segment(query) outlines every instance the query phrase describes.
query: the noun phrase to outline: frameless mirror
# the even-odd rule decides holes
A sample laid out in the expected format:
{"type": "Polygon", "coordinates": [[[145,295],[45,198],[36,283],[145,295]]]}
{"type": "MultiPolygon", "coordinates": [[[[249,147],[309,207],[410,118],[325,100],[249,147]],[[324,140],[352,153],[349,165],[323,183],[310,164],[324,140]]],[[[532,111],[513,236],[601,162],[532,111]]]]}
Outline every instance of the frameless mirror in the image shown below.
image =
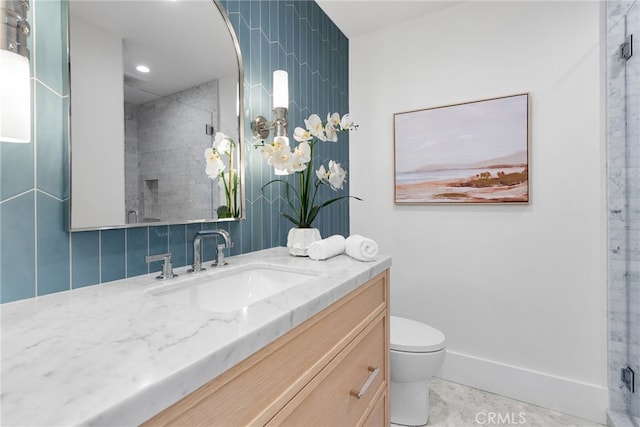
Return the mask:
{"type": "Polygon", "coordinates": [[[69,0],[70,129],[70,231],[237,219],[244,217],[243,150],[242,62],[238,43],[225,11],[216,0],[145,0],[132,1],[69,0]],[[222,132],[236,143],[229,150],[219,153],[223,171],[210,178],[206,172],[205,149],[212,148],[217,132],[222,132]]]}

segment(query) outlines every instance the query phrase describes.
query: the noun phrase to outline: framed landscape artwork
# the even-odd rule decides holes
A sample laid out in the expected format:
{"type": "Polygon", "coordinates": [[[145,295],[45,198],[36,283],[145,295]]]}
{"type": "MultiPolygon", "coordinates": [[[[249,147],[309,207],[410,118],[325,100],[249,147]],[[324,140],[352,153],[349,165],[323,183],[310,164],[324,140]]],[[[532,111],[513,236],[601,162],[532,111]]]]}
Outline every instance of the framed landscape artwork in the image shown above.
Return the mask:
{"type": "Polygon", "coordinates": [[[529,203],[529,197],[529,146],[529,93],[394,114],[395,174],[395,203],[400,204],[465,203],[529,203]]]}

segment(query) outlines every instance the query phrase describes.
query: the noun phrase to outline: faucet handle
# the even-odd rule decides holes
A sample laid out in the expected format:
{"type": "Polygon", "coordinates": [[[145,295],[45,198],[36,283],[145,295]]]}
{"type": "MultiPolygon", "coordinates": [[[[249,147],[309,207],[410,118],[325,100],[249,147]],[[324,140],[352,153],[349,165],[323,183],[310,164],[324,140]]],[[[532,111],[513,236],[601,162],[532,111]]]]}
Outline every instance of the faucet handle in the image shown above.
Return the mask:
{"type": "Polygon", "coordinates": [[[217,247],[217,254],[216,259],[211,265],[211,266],[216,267],[221,267],[229,264],[228,263],[225,259],[224,252],[224,250],[226,245],[224,244],[218,244],[217,247]]]}
{"type": "Polygon", "coordinates": [[[179,275],[173,273],[173,270],[171,261],[171,257],[172,257],[171,253],[165,253],[161,254],[149,255],[145,256],[145,262],[147,263],[164,260],[161,273],[155,279],[166,279],[176,277],[179,275]]]}

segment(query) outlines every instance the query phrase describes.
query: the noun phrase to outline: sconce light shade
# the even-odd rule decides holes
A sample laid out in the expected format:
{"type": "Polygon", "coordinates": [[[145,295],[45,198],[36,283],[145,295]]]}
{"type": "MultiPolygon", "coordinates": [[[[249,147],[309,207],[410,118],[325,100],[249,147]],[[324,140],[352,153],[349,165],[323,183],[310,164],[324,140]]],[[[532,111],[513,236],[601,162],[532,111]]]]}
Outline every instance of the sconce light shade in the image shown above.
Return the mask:
{"type": "Polygon", "coordinates": [[[31,97],[29,61],[26,57],[4,50],[0,50],[0,141],[18,143],[29,143],[31,139],[31,122],[30,101],[31,97]]]}
{"type": "Polygon", "coordinates": [[[288,108],[289,99],[288,86],[288,73],[283,70],[277,70],[273,72],[273,108],[288,108]]]}
{"type": "Polygon", "coordinates": [[[31,141],[31,120],[30,105],[31,101],[29,55],[29,51],[27,47],[27,39],[30,34],[30,27],[27,21],[27,12],[29,8],[29,0],[0,0],[0,141],[10,142],[27,143],[31,141]]]}
{"type": "Polygon", "coordinates": [[[271,130],[273,128],[275,137],[287,137],[289,92],[288,89],[288,73],[283,70],[277,70],[273,72],[273,107],[274,119],[271,123],[263,116],[256,116],[252,121],[251,126],[254,136],[260,139],[264,140],[268,138],[271,130]]]}

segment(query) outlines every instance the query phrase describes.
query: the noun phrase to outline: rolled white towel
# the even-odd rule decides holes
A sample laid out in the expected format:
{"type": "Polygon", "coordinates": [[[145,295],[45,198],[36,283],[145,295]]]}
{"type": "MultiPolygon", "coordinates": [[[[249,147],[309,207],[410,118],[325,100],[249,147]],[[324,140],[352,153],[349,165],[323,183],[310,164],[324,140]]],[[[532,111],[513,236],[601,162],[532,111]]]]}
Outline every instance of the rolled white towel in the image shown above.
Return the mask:
{"type": "Polygon", "coordinates": [[[334,235],[327,238],[311,243],[308,248],[308,256],[314,260],[323,260],[343,253],[345,249],[345,238],[341,235],[334,235]]]}
{"type": "Polygon", "coordinates": [[[345,250],[346,254],[360,261],[373,261],[378,253],[378,245],[374,240],[358,235],[350,235],[345,242],[345,250]]]}

